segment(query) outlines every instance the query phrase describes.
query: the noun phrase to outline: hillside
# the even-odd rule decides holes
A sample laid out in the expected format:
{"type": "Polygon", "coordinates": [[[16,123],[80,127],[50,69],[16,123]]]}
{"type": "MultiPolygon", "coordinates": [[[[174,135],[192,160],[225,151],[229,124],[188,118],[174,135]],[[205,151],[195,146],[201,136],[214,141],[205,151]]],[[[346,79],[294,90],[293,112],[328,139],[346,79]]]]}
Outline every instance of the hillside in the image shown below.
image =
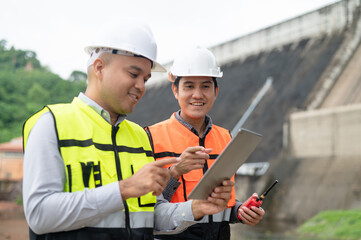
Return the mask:
{"type": "MultiPolygon", "coordinates": [[[[63,79],[49,70],[40,63],[35,52],[26,50],[18,50],[13,47],[7,48],[5,39],[0,42],[0,134],[0,143],[9,141],[10,139],[21,136],[22,132],[22,125],[27,118],[47,104],[64,102],[68,102],[81,91],[84,91],[86,86],[86,80],[77,78],[77,81],[68,81],[63,79]]],[[[79,77],[79,72],[74,73],[79,77]]]]}

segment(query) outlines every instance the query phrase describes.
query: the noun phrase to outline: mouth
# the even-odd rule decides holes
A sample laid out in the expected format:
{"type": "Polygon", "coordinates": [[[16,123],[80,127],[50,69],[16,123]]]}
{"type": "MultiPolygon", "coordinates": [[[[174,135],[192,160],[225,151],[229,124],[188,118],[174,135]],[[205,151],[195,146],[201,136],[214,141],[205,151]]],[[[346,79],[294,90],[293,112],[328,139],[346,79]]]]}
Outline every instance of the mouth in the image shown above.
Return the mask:
{"type": "Polygon", "coordinates": [[[193,106],[203,106],[206,104],[202,102],[195,102],[190,104],[193,106]]]}
{"type": "Polygon", "coordinates": [[[135,94],[130,93],[128,94],[129,96],[134,102],[138,102],[140,98],[141,97],[135,94]]]}

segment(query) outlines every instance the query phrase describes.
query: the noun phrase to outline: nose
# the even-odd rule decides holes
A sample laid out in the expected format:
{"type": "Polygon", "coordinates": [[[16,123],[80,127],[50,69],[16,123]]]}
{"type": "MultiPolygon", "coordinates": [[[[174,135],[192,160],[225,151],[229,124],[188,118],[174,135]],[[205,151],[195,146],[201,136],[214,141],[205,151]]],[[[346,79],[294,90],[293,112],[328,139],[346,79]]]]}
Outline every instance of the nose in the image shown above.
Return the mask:
{"type": "Polygon", "coordinates": [[[141,92],[144,93],[145,89],[145,83],[143,78],[142,77],[138,77],[136,80],[135,87],[136,88],[141,92]]]}
{"type": "Polygon", "coordinates": [[[193,96],[195,98],[202,98],[203,97],[203,93],[201,88],[197,87],[194,89],[193,96]]]}

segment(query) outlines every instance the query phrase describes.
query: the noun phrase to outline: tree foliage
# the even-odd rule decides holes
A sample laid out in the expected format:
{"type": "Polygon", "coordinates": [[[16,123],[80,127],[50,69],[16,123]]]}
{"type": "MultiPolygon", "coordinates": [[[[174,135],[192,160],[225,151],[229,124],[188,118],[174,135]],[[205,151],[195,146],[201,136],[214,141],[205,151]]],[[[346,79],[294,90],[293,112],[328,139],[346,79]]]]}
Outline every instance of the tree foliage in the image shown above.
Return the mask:
{"type": "Polygon", "coordinates": [[[69,102],[82,91],[85,91],[86,85],[86,78],[84,81],[84,73],[77,72],[78,76],[83,76],[83,78],[78,77],[75,81],[68,81],[61,78],[58,75],[51,72],[41,65],[39,60],[36,57],[36,52],[30,51],[18,50],[12,47],[7,49],[5,40],[0,40],[0,143],[9,141],[13,138],[21,136],[23,123],[29,117],[44,106],[48,104],[69,102]]]}
{"type": "Polygon", "coordinates": [[[87,74],[81,71],[76,70],[72,72],[68,80],[76,82],[82,81],[86,81],[87,79],[87,74]]]}

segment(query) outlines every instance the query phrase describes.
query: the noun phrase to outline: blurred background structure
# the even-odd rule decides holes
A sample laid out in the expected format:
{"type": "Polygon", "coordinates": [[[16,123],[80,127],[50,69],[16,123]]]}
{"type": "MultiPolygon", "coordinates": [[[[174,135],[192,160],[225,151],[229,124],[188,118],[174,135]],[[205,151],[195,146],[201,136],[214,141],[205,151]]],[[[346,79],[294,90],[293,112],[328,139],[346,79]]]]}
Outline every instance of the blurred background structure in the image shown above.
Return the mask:
{"type": "MultiPolygon", "coordinates": [[[[281,221],[297,225],[326,209],[346,209],[361,208],[361,40],[361,5],[359,0],[344,0],[295,18],[211,48],[223,70],[225,76],[219,80],[220,90],[215,104],[210,114],[215,124],[232,130],[262,88],[267,78],[272,77],[272,83],[242,127],[261,133],[265,137],[247,162],[249,167],[238,172],[236,179],[236,192],[238,199],[244,200],[254,192],[260,193],[275,179],[280,179],[279,183],[264,202],[264,207],[267,211],[266,219],[261,224],[267,225],[281,221]]],[[[173,98],[169,81],[165,78],[150,81],[146,95],[129,118],[142,125],[146,126],[168,118],[171,113],[178,110],[177,102],[173,98]]]]}

